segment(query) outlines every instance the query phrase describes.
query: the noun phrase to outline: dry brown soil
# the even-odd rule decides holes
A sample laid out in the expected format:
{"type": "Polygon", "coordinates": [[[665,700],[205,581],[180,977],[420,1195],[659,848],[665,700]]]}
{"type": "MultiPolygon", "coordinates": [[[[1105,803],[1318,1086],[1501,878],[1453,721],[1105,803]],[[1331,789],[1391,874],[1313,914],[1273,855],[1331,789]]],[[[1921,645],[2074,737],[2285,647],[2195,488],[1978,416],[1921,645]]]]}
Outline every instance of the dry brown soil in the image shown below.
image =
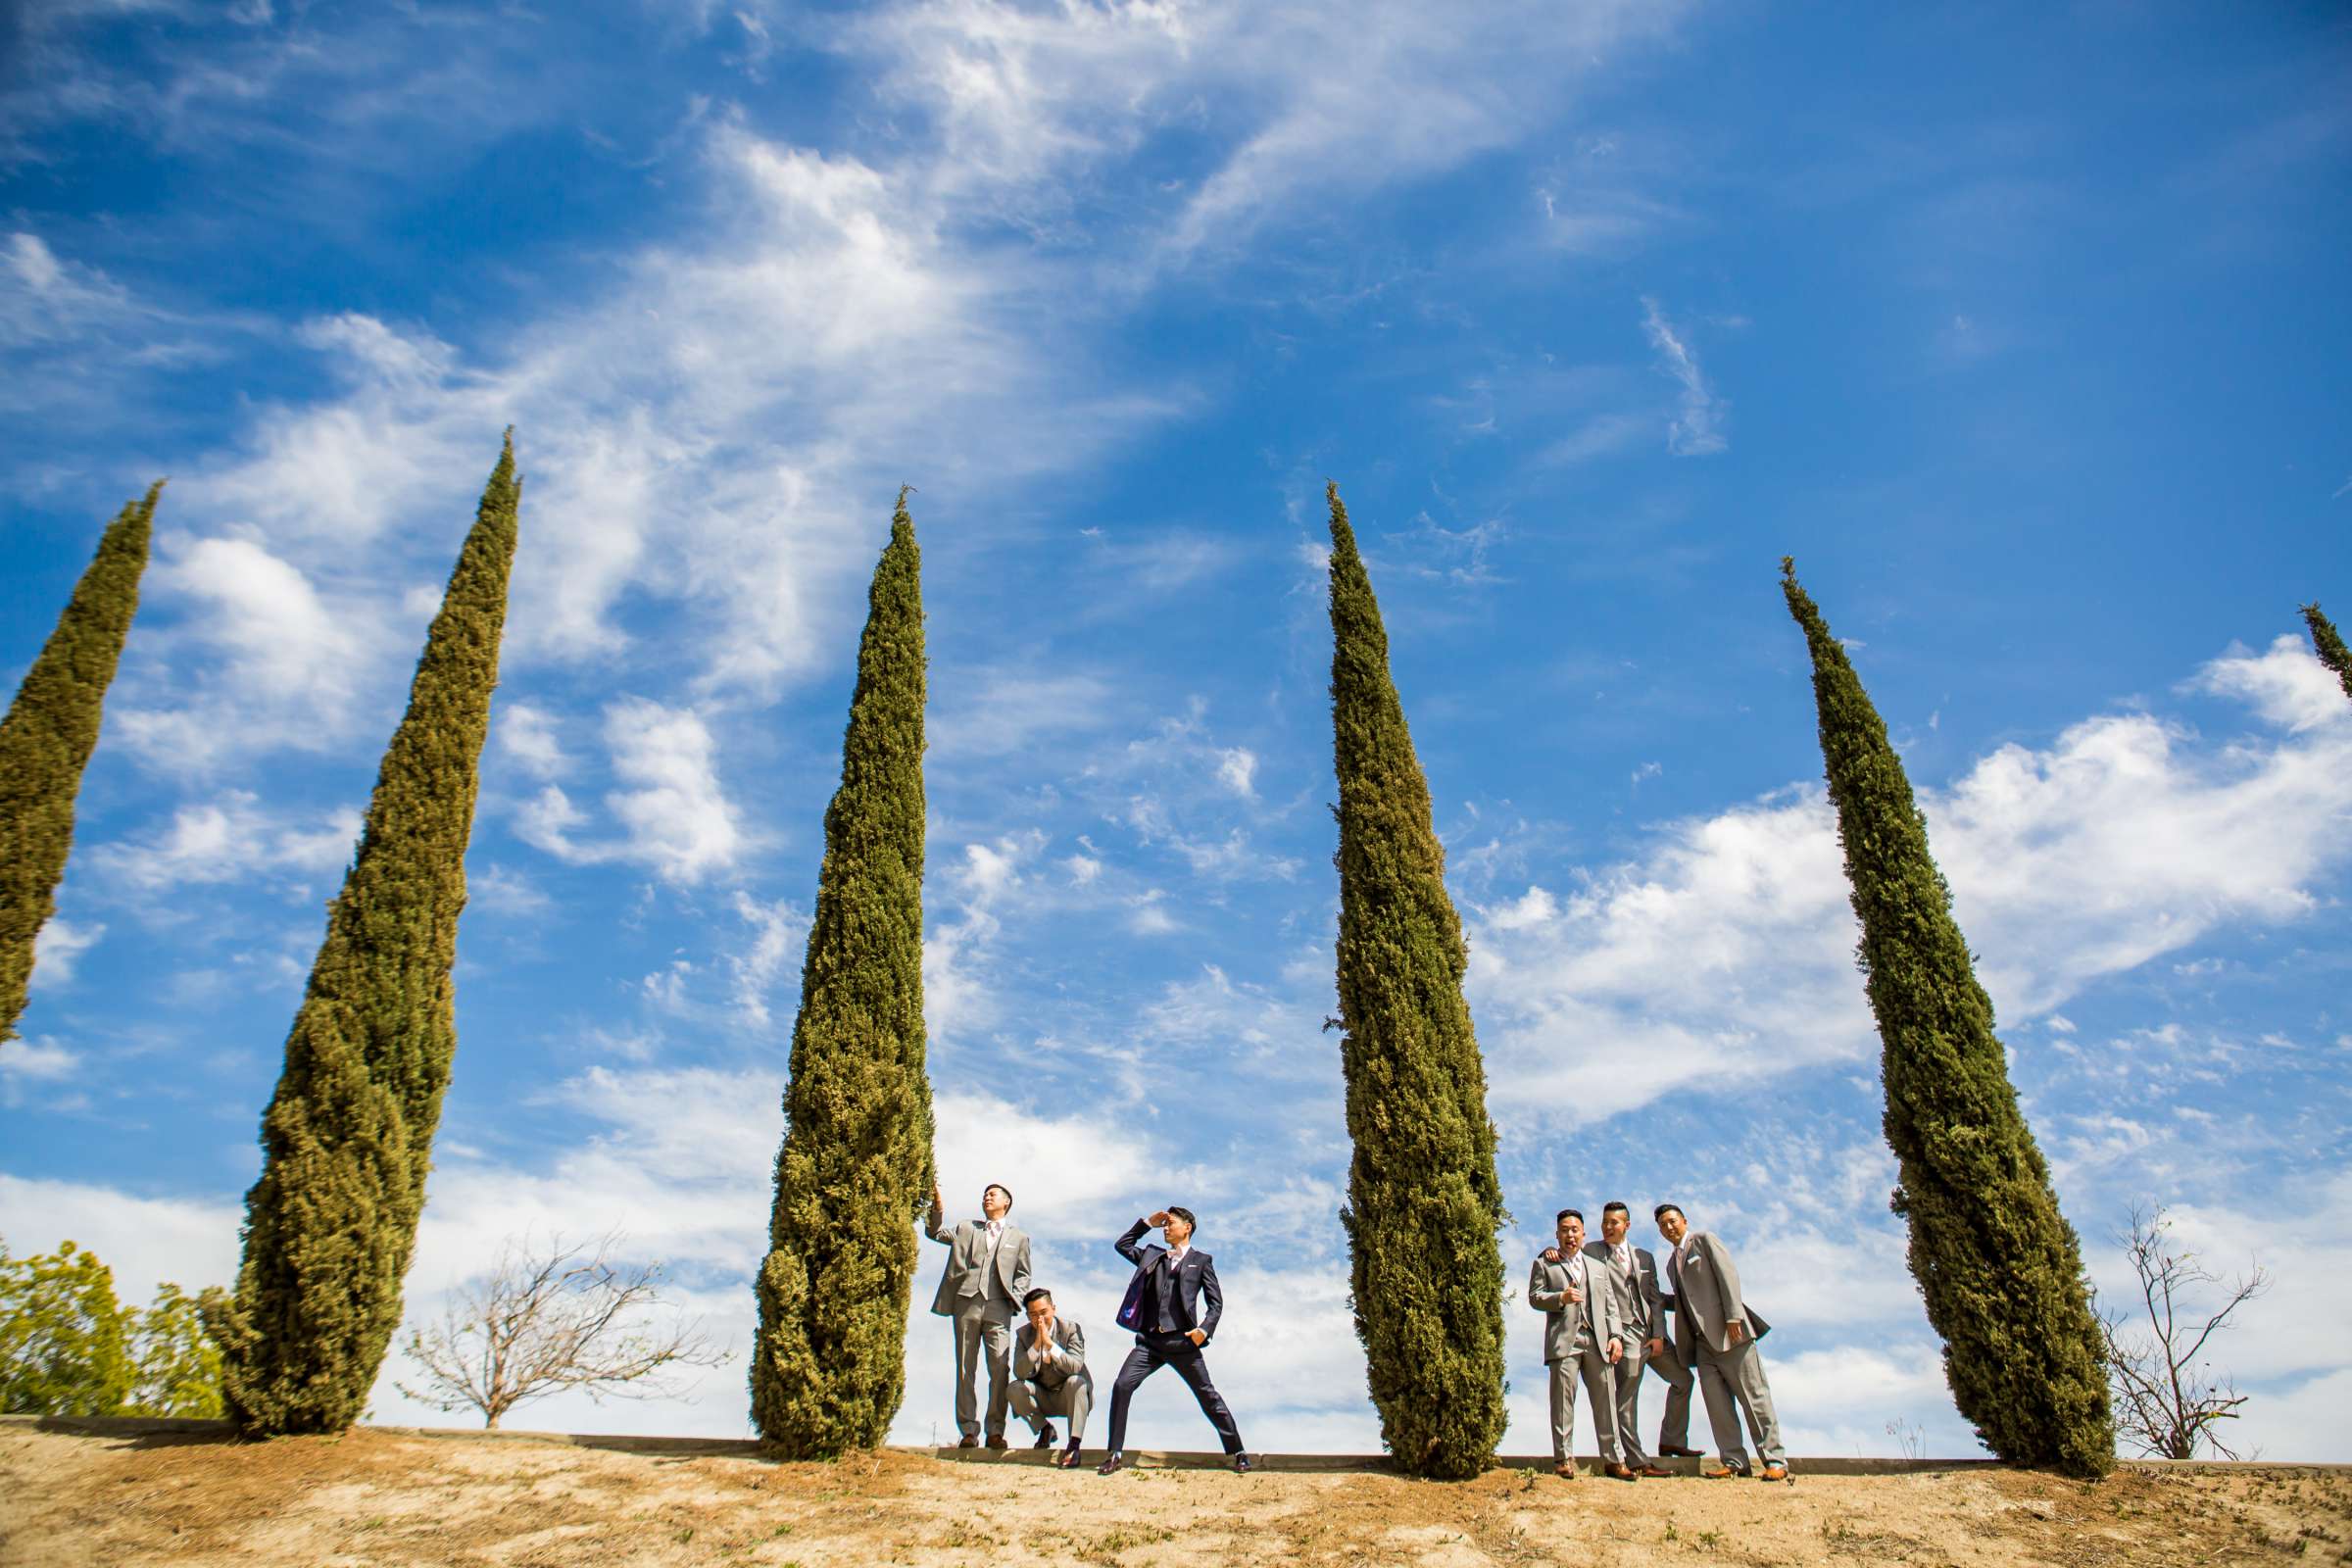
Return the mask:
{"type": "Polygon", "coordinates": [[[2352,1562],[2352,1476],[2305,1469],[2126,1471],[2096,1486],[1997,1469],[1768,1483],[1673,1479],[1627,1484],[1497,1470],[1473,1483],[1436,1484],[1371,1474],[1297,1474],[1138,1469],[1113,1477],[888,1452],[826,1465],[617,1452],[520,1441],[427,1439],[374,1431],[245,1446],[208,1437],[84,1437],[19,1429],[0,1433],[0,1565],[50,1568],[257,1568],[261,1565],[612,1565],[1055,1564],[1122,1568],[1233,1564],[1623,1565],[1643,1564],[2222,1564],[2352,1562]]]}

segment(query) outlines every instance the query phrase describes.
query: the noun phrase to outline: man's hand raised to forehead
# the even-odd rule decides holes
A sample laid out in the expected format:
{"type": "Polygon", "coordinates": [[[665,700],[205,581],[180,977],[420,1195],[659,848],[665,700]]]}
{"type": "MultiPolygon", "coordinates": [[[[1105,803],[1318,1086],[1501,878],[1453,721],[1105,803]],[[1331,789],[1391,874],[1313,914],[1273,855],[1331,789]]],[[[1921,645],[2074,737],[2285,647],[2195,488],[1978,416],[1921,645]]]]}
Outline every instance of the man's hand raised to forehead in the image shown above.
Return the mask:
{"type": "Polygon", "coordinates": [[[1164,1229],[1172,1216],[1166,1211],[1160,1210],[1148,1215],[1147,1222],[1150,1227],[1164,1229]]]}

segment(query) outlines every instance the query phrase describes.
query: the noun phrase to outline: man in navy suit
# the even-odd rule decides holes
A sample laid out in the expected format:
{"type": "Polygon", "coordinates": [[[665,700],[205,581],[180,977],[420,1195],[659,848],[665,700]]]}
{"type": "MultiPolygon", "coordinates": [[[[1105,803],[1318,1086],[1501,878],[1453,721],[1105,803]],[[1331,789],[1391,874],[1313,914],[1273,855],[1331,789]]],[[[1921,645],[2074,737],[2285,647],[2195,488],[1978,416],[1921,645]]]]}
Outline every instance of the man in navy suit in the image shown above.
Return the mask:
{"type": "Polygon", "coordinates": [[[1210,1255],[1190,1247],[1196,1221],[1189,1209],[1173,1206],[1136,1221],[1115,1244],[1121,1255],[1137,1266],[1115,1321],[1134,1332],[1136,1341],[1113,1384],[1108,1455],[1097,1470],[1105,1476],[1124,1468],[1123,1446],[1130,1400],[1141,1384],[1163,1364],[1171,1365],[1194,1393],[1239,1473],[1251,1469],[1232,1415],[1211,1381],[1201,1351],[1217,1329],[1223,1298],[1210,1255]],[[1167,1247],[1138,1245],[1148,1229],[1162,1229],[1167,1247]]]}

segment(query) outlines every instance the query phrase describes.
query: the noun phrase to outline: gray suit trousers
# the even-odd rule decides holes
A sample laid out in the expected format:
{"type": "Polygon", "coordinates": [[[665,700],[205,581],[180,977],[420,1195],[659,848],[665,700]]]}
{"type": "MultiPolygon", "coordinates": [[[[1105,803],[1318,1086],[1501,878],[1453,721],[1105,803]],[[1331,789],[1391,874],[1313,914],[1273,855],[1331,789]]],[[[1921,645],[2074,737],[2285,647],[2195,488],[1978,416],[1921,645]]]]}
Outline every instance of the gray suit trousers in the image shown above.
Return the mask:
{"type": "Polygon", "coordinates": [[[1048,1417],[1064,1416],[1067,1424],[1066,1442],[1070,1447],[1079,1447],[1091,1409],[1093,1390],[1091,1377],[1083,1375],[1067,1379],[1057,1387],[1049,1388],[1029,1379],[1017,1379],[1010,1388],[1010,1402],[1012,1413],[1029,1424],[1034,1432],[1040,1429],[1048,1417]]]}
{"type": "Polygon", "coordinates": [[[1748,1462],[1740,1423],[1742,1414],[1759,1455],[1768,1463],[1784,1462],[1786,1457],[1774,1405],[1759,1354],[1752,1340],[1744,1340],[1728,1351],[1717,1351],[1702,1337],[1697,1346],[1697,1373],[1719,1457],[1726,1466],[1744,1469],[1748,1462]]]}
{"type": "Polygon", "coordinates": [[[953,1322],[956,1362],[956,1410],[959,1433],[967,1437],[980,1434],[975,1384],[978,1360],[985,1348],[989,1390],[987,1431],[990,1436],[1003,1436],[1006,1422],[1012,1326],[1012,1303],[999,1296],[992,1298],[960,1298],[953,1322]]]}
{"type": "Polygon", "coordinates": [[[1575,1352],[1548,1364],[1551,1423],[1555,1462],[1568,1463],[1573,1457],[1573,1431],[1579,1377],[1589,1395],[1600,1455],[1605,1463],[1621,1462],[1613,1366],[1606,1360],[1605,1350],[1580,1335],[1575,1352]]]}
{"type": "Polygon", "coordinates": [[[1615,1425],[1624,1463],[1640,1467],[1653,1458],[1640,1443],[1639,1403],[1644,1366],[1669,1384],[1659,1437],[1660,1446],[1687,1447],[1693,1376],[1681,1362],[1669,1339],[1655,1357],[1646,1354],[1642,1341],[1629,1342],[1625,1353],[1613,1369],[1615,1425]]]}

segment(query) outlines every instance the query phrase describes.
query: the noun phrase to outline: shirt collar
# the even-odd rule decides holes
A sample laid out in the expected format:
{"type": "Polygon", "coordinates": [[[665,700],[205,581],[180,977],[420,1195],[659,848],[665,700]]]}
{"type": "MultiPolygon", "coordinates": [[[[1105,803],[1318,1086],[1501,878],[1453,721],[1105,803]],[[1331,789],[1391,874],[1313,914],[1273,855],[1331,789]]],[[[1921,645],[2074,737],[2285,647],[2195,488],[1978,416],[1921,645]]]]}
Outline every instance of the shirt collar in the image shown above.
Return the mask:
{"type": "Polygon", "coordinates": [[[1170,1248],[1167,1254],[1172,1266],[1180,1264],[1185,1256],[1189,1254],[1190,1247],[1189,1242],[1183,1246],[1170,1248]]]}

